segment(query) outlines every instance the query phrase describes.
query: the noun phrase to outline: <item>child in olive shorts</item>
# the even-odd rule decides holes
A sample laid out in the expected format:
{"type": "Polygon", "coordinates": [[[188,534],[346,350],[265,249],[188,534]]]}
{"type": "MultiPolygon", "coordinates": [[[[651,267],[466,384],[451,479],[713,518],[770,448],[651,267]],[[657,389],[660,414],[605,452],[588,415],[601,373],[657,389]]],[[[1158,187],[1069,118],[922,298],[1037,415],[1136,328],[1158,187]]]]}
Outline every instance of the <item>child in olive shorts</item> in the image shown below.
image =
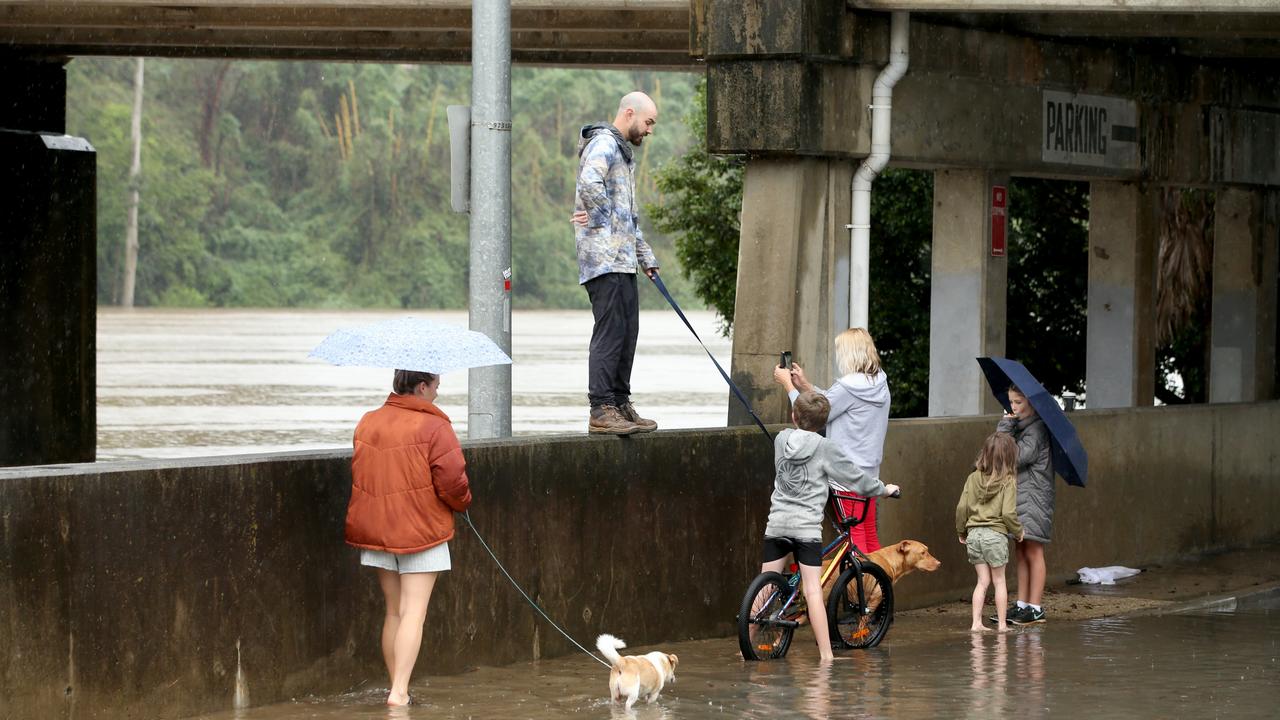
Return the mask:
{"type": "Polygon", "coordinates": [[[968,477],[956,509],[956,528],[960,543],[966,544],[968,560],[975,568],[977,580],[972,597],[972,633],[985,631],[981,616],[988,586],[994,582],[998,632],[1007,632],[1007,591],[1004,570],[1009,560],[1008,537],[1021,540],[1023,531],[1016,513],[1017,444],[1009,434],[997,432],[987,438],[975,463],[975,469],[968,477]]]}

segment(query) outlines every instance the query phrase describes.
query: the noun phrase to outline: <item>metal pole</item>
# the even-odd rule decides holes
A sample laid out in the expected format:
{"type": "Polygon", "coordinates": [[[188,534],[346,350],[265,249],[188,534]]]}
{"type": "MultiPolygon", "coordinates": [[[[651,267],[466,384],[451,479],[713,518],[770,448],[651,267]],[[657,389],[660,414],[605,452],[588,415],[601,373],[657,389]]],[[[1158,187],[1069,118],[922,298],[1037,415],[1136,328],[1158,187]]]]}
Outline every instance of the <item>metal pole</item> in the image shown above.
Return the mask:
{"type": "MultiPolygon", "coordinates": [[[[484,333],[510,355],[511,351],[511,312],[510,289],[511,245],[511,183],[510,0],[475,0],[472,13],[472,91],[471,134],[469,328],[484,333]]],[[[470,369],[468,382],[469,398],[468,437],[473,439],[511,437],[511,365],[502,365],[470,369]]]]}

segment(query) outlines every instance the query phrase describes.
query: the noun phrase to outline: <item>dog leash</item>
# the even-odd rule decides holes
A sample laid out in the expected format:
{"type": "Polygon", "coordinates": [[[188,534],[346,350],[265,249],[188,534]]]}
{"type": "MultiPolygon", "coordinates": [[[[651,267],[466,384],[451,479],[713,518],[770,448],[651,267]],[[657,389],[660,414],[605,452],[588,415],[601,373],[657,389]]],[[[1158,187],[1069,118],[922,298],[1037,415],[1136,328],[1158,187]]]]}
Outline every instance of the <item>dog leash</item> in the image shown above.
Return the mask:
{"type": "MultiPolygon", "coordinates": [[[[700,337],[656,271],[651,278],[658,289],[702,347],[734,394],[751,416],[772,445],[773,437],[755,412],[746,396],[719,363],[700,337]]],[[[524,590],[503,565],[475,526],[468,511],[461,513],[487,553],[512,585],[535,610],[555,629],[581,651],[606,667],[613,667],[580,644],[553,620],[524,590]]]]}
{"type": "Polygon", "coordinates": [[[657,288],[693,335],[702,347],[734,394],[751,416],[757,425],[772,444],[773,437],[755,412],[750,402],[742,391],[720,364],[702,340],[663,282],[659,274],[655,271],[651,278],[657,288]]]}
{"type": "Polygon", "coordinates": [[[574,645],[593,659],[608,667],[612,667],[610,663],[603,660],[580,644],[555,622],[547,614],[522,588],[505,568],[476,528],[469,515],[469,510],[461,513],[483,547],[510,582],[531,606],[553,627],[574,645]]]}

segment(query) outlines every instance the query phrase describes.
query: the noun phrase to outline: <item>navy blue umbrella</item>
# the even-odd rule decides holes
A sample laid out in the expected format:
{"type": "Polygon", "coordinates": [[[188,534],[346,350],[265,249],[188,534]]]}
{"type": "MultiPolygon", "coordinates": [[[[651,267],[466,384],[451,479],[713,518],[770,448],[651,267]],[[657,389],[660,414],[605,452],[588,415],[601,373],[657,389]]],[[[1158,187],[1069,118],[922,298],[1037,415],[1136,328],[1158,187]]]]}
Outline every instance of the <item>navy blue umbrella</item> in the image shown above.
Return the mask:
{"type": "Polygon", "coordinates": [[[1075,429],[1057,402],[1022,364],[1016,361],[1000,357],[982,357],[977,360],[996,398],[1007,411],[1012,411],[1007,392],[1011,386],[1015,386],[1024,393],[1031,405],[1043,421],[1050,437],[1054,469],[1069,484],[1084,487],[1086,483],[1088,461],[1087,454],[1080,442],[1075,429]]]}

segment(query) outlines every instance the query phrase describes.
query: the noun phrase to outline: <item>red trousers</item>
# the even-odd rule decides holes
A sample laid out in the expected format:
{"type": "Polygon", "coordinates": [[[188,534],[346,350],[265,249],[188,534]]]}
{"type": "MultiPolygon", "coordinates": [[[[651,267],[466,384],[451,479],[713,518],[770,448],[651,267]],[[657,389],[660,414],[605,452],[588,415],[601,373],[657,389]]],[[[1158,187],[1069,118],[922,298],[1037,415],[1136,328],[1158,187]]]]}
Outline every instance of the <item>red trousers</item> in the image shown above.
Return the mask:
{"type": "Polygon", "coordinates": [[[881,548],[877,533],[876,516],[877,502],[875,498],[868,498],[866,513],[864,521],[853,527],[851,531],[851,537],[854,544],[865,553],[870,553],[881,548]]]}

